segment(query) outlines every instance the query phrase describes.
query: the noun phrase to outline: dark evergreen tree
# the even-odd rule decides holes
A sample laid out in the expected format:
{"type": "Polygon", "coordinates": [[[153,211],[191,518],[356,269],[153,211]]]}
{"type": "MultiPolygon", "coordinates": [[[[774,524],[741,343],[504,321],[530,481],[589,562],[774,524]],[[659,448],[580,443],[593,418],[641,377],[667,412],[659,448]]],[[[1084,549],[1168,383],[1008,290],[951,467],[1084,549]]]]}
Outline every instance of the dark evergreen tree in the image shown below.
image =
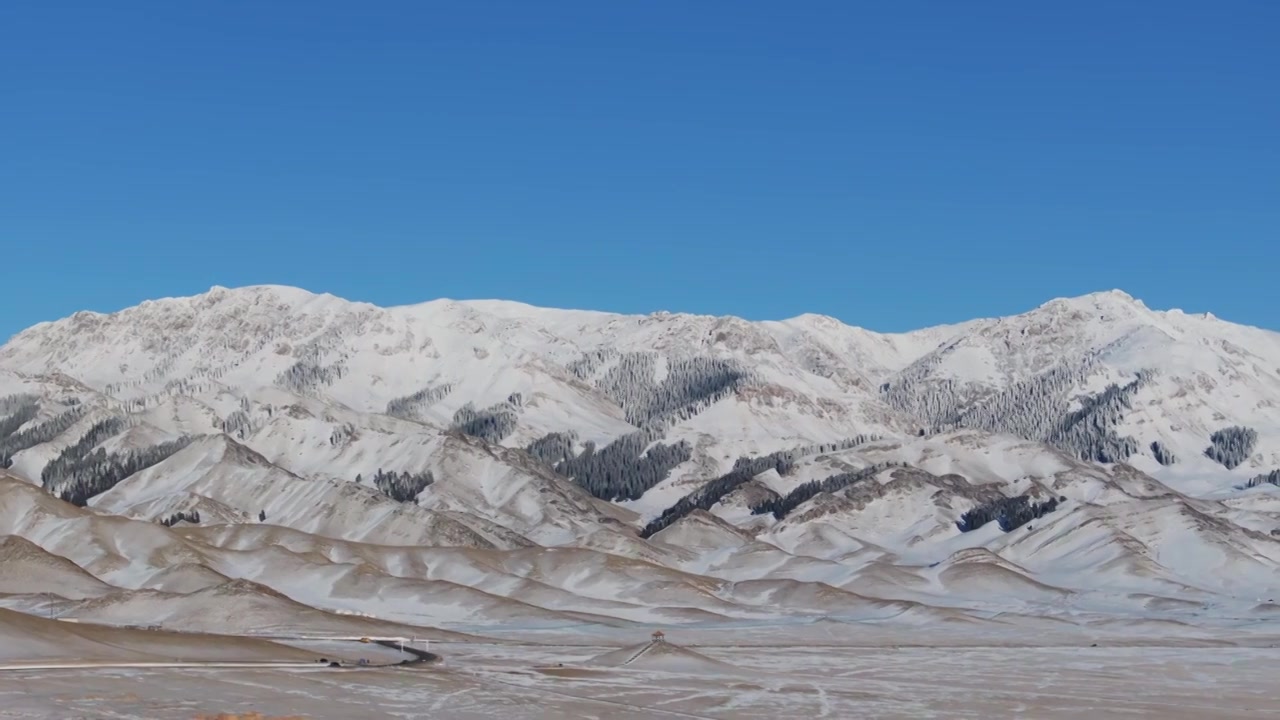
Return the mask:
{"type": "Polygon", "coordinates": [[[751,510],[753,514],[772,513],[776,519],[781,520],[799,506],[821,493],[834,494],[856,483],[872,478],[888,468],[898,466],[894,463],[881,463],[855,471],[836,474],[821,480],[810,481],[797,487],[785,496],[765,501],[752,506],[751,510]]]}
{"type": "MultiPolygon", "coordinates": [[[[430,470],[418,473],[402,472],[385,472],[379,468],[373,476],[372,482],[377,489],[385,495],[401,503],[414,501],[419,493],[436,481],[430,470]]],[[[361,478],[357,476],[357,483],[361,478]]]]}
{"type": "Polygon", "coordinates": [[[553,467],[574,457],[574,450],[578,440],[578,434],[573,430],[562,433],[550,433],[534,441],[526,448],[527,452],[544,463],[553,467]]]}
{"type": "Polygon", "coordinates": [[[12,457],[19,452],[50,441],[65,432],[83,417],[84,409],[76,406],[42,423],[15,432],[0,440],[0,468],[8,468],[12,466],[12,457]]]}
{"type": "Polygon", "coordinates": [[[780,473],[789,472],[795,460],[795,451],[783,451],[760,457],[737,459],[733,470],[709,482],[682,498],[645,526],[641,533],[641,537],[648,538],[697,509],[708,510],[725,497],[761,473],[772,469],[780,473]]]}
{"type": "Polygon", "coordinates": [[[976,507],[962,514],[960,519],[956,523],[961,532],[969,532],[977,529],[992,521],[996,521],[1003,532],[1009,532],[1056,509],[1059,503],[1059,498],[1051,498],[1043,502],[1034,502],[1026,495],[999,499],[976,507]]]}
{"type": "Polygon", "coordinates": [[[200,516],[197,510],[179,511],[160,521],[161,524],[167,527],[171,527],[180,522],[185,521],[194,524],[200,524],[200,516]]]}
{"type": "Polygon", "coordinates": [[[1096,365],[1099,353],[1095,352],[1079,360],[1065,361],[1034,377],[987,396],[975,395],[971,389],[958,387],[953,381],[934,377],[931,370],[954,349],[954,345],[937,350],[903,371],[895,381],[882,386],[882,394],[890,405],[919,419],[933,432],[956,428],[972,428],[1011,435],[1052,445],[1086,461],[1121,462],[1139,450],[1137,442],[1131,438],[1119,436],[1115,431],[1129,408],[1132,396],[1149,382],[1152,373],[1144,371],[1126,385],[1112,385],[1096,395],[1072,398],[1073,390],[1085,382],[1096,365]],[[1071,410],[1073,398],[1079,405],[1078,409],[1071,410]]]}
{"type": "Polygon", "coordinates": [[[39,397],[32,394],[16,394],[0,397],[0,417],[4,417],[20,411],[31,406],[38,406],[39,402],[39,397]]]}
{"type": "Polygon", "coordinates": [[[34,401],[22,402],[17,397],[0,399],[0,449],[2,449],[6,440],[13,435],[26,424],[37,417],[40,405],[34,401]]]}
{"type": "Polygon", "coordinates": [[[750,375],[729,360],[693,355],[661,356],[655,352],[639,352],[619,353],[609,347],[590,352],[568,366],[569,371],[582,380],[593,380],[597,388],[621,407],[628,422],[638,427],[663,426],[691,418],[732,393],[750,380],[750,375]],[[664,363],[662,381],[657,380],[660,363],[664,363]]]}
{"type": "Polygon", "coordinates": [[[340,363],[323,366],[312,360],[300,360],[280,374],[275,381],[278,386],[301,395],[312,394],[317,387],[331,385],[345,375],[345,366],[340,363]]]}
{"type": "Polygon", "coordinates": [[[1260,474],[1248,480],[1244,486],[1246,488],[1250,488],[1259,486],[1263,484],[1271,484],[1276,486],[1280,486],[1280,470],[1274,470],[1269,473],[1260,474]]]}
{"type": "Polygon", "coordinates": [[[1149,374],[1141,372],[1137,378],[1124,386],[1110,385],[1101,393],[1080,399],[1081,408],[1066,414],[1046,439],[1047,443],[1072,452],[1081,459],[1104,463],[1122,462],[1138,451],[1137,442],[1131,438],[1118,436],[1113,430],[1123,419],[1125,411],[1130,409],[1130,398],[1149,381],[1149,374]]]}
{"type": "Polygon", "coordinates": [[[624,353],[597,384],[598,388],[623,408],[627,421],[636,426],[644,426],[664,421],[688,419],[733,393],[749,376],[727,360],[696,356],[668,358],[666,362],[666,374],[662,382],[655,382],[658,354],[651,352],[624,353]]]}
{"type": "Polygon", "coordinates": [[[244,410],[237,410],[228,415],[220,424],[223,432],[227,434],[243,440],[255,431],[254,425],[248,413],[244,410]]]}
{"type": "Polygon", "coordinates": [[[1157,462],[1164,466],[1169,466],[1175,464],[1177,460],[1176,456],[1159,441],[1153,441],[1150,446],[1153,456],[1157,462]]]}
{"type": "Polygon", "coordinates": [[[1005,532],[1010,532],[1024,525],[1034,519],[1039,518],[1056,509],[1059,503],[1059,498],[1051,498],[1042,502],[1029,502],[1009,509],[997,519],[1000,529],[1005,532]]]}
{"type": "Polygon", "coordinates": [[[1233,469],[1247,460],[1252,453],[1258,438],[1258,433],[1252,428],[1236,426],[1222,429],[1215,432],[1210,436],[1211,444],[1204,452],[1206,456],[1221,464],[1228,469],[1233,469]]]}
{"type": "Polygon", "coordinates": [[[453,384],[446,383],[438,386],[430,386],[407,396],[391,400],[386,406],[386,414],[408,420],[418,420],[421,412],[448,396],[453,391],[453,384]]]}
{"type": "MultiPolygon", "coordinates": [[[[579,456],[563,459],[553,466],[558,473],[570,479],[598,498],[609,500],[632,500],[641,497],[645,492],[663,481],[673,468],[692,458],[692,447],[684,441],[671,446],[654,441],[661,437],[660,431],[650,429],[628,434],[620,437],[600,450],[589,444],[579,456]]],[[[558,440],[552,440],[543,450],[551,452],[558,440]]],[[[558,449],[566,449],[562,443],[558,449]]],[[[571,453],[572,443],[567,447],[571,453]]]]}
{"type": "Polygon", "coordinates": [[[455,413],[453,419],[453,428],[463,434],[479,438],[495,444],[499,443],[517,428],[519,405],[512,403],[510,399],[506,402],[500,403],[478,411],[470,401],[455,413]]]}
{"type": "Polygon", "coordinates": [[[186,447],[192,440],[184,437],[154,446],[110,454],[99,448],[81,458],[72,466],[60,468],[56,476],[45,482],[45,487],[51,492],[76,505],[83,506],[92,498],[110,489],[127,477],[159,463],[186,447]]]}
{"type": "Polygon", "coordinates": [[[824,452],[833,452],[852,448],[880,438],[866,435],[831,443],[802,447],[753,458],[739,458],[730,472],[713,480],[682,498],[649,523],[641,532],[642,537],[648,538],[697,509],[708,510],[725,497],[758,475],[771,469],[782,475],[787,475],[792,471],[798,459],[824,452]]]}
{"type": "Polygon", "coordinates": [[[585,353],[581,358],[569,364],[566,368],[579,379],[586,380],[593,376],[609,361],[618,356],[617,351],[611,348],[603,348],[585,353]]]}
{"type": "Polygon", "coordinates": [[[93,449],[109,438],[118,434],[128,426],[124,418],[112,417],[94,424],[76,443],[64,448],[62,452],[45,466],[41,474],[42,484],[47,488],[61,484],[74,473],[77,467],[93,449]]]}
{"type": "Polygon", "coordinates": [[[335,427],[331,433],[330,442],[331,446],[337,446],[342,445],[355,436],[356,432],[354,424],[349,423],[344,423],[335,427]]]}

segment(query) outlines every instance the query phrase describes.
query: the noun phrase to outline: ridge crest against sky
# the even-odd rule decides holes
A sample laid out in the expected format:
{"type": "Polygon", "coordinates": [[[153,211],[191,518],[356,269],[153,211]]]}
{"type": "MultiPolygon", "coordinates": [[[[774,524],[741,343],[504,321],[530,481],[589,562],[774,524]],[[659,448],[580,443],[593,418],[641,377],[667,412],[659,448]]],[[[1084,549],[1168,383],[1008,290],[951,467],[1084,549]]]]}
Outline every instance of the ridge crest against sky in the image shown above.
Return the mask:
{"type": "Polygon", "coordinates": [[[864,8],[851,3],[650,3],[528,2],[190,4],[123,1],[24,3],[0,11],[0,60],[6,69],[0,226],[6,268],[0,337],[80,310],[113,311],[151,298],[197,294],[214,285],[287,284],[389,307],[438,297],[511,299],[536,305],[637,313],[662,310],[773,319],[815,312],[884,332],[1021,312],[1052,298],[1120,287],[1154,307],[1177,307],[1271,329],[1280,328],[1273,278],[1280,263],[1280,60],[1280,2],[1086,2],[1069,4],[904,2],[864,8]]]}

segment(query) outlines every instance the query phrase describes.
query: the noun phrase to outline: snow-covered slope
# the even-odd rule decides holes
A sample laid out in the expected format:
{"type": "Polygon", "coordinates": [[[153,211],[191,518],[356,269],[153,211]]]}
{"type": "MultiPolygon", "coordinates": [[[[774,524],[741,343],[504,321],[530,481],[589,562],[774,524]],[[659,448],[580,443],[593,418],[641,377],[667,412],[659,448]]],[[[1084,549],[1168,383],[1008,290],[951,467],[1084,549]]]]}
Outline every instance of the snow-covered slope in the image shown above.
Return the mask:
{"type": "Polygon", "coordinates": [[[153,607],[178,620],[220,603],[273,617],[288,615],[289,603],[415,624],[702,622],[796,616],[917,623],[958,617],[953,613],[1116,614],[1241,617],[1269,611],[1280,544],[1280,442],[1280,334],[1177,311],[1156,311],[1118,291],[1053,301],[1021,315],[886,336],[813,314],[775,322],[664,313],[642,316],[544,309],[502,301],[441,301],[387,309],[289,288],[262,286],[154,301],[111,315],[84,313],[28,329],[0,348],[0,463],[13,477],[1,482],[0,555],[12,607],[32,607],[34,593],[52,592],[94,617],[123,622],[153,607]]]}

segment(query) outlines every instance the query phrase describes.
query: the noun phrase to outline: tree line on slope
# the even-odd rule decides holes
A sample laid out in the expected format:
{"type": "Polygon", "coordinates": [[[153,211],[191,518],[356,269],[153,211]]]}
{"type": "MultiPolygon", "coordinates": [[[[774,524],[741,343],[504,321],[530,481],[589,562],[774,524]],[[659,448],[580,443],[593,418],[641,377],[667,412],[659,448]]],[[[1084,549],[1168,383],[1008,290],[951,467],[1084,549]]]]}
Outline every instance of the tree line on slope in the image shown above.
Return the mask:
{"type": "Polygon", "coordinates": [[[310,393],[321,385],[329,386],[345,375],[345,366],[340,363],[323,366],[309,360],[300,360],[282,372],[276,379],[276,385],[301,395],[310,393]]]}
{"type": "Polygon", "coordinates": [[[40,406],[34,397],[26,396],[10,396],[0,399],[0,452],[3,451],[5,441],[26,424],[38,416],[40,406]]]}
{"type": "Polygon", "coordinates": [[[778,520],[782,520],[799,506],[821,493],[834,494],[854,484],[874,477],[881,472],[892,467],[905,466],[905,464],[888,462],[873,465],[858,470],[836,474],[820,480],[809,481],[793,489],[787,495],[762,501],[751,506],[751,512],[755,515],[770,513],[778,520]]]}
{"type": "Polygon", "coordinates": [[[637,407],[633,415],[643,423],[669,416],[680,415],[682,419],[687,419],[703,411],[719,401],[733,394],[748,378],[748,374],[729,361],[699,356],[695,357],[684,357],[668,360],[666,377],[655,387],[645,402],[637,407]]]}
{"type": "MultiPolygon", "coordinates": [[[[955,427],[975,428],[1040,441],[1071,453],[1080,459],[1108,463],[1125,461],[1139,450],[1133,438],[1119,436],[1116,429],[1131,406],[1131,398],[1155,376],[1150,371],[1140,371],[1132,381],[1124,385],[1112,384],[1098,394],[1081,397],[1079,409],[1067,410],[1071,390],[1085,381],[1096,360],[1096,352],[1075,363],[1062,363],[1037,376],[1020,382],[977,403],[966,405],[952,382],[928,382],[928,399],[915,397],[924,387],[928,369],[945,355],[945,348],[912,369],[895,384],[887,384],[881,389],[887,400],[899,410],[920,413],[935,432],[955,427]]],[[[1222,429],[1212,434],[1205,455],[1231,470],[1243,462],[1253,453],[1258,436],[1254,429],[1236,426],[1222,429]]],[[[1163,465],[1173,465],[1178,458],[1157,440],[1150,445],[1152,456],[1163,465]]]]}
{"type": "MultiPolygon", "coordinates": [[[[530,443],[525,450],[597,497],[609,500],[635,499],[665,479],[670,470],[691,458],[693,449],[686,443],[667,444],[657,443],[664,435],[664,428],[677,421],[688,419],[734,391],[748,376],[728,361],[702,357],[668,358],[664,380],[656,382],[658,355],[653,352],[620,353],[608,348],[588,353],[567,367],[579,378],[587,380],[612,360],[617,360],[595,384],[598,389],[621,407],[627,420],[640,429],[617,438],[600,450],[591,444],[579,454],[574,453],[578,437],[568,433],[551,433],[530,443]]],[[[454,414],[453,429],[498,444],[515,431],[523,400],[518,392],[506,401],[479,411],[470,402],[454,414]]]]}
{"type": "Polygon", "coordinates": [[[39,396],[28,393],[19,393],[0,397],[0,417],[7,416],[22,409],[39,403],[39,396]]]}
{"type": "Polygon", "coordinates": [[[1251,428],[1236,426],[1220,429],[1210,435],[1211,444],[1204,452],[1205,456],[1221,464],[1229,470],[1235,468],[1248,459],[1252,453],[1258,438],[1258,432],[1251,428]]]}
{"type": "Polygon", "coordinates": [[[586,352],[578,359],[567,364],[566,368],[578,379],[586,381],[595,375],[606,363],[615,358],[621,354],[613,347],[603,347],[595,350],[586,352]]]}
{"type": "Polygon", "coordinates": [[[155,382],[163,378],[173,370],[176,358],[194,346],[194,336],[189,335],[185,337],[172,337],[167,339],[165,345],[166,357],[157,359],[154,365],[132,380],[107,383],[102,390],[105,394],[114,396],[121,394],[124,390],[155,382]]]}
{"type": "Polygon", "coordinates": [[[956,524],[961,532],[970,532],[978,529],[995,520],[1003,532],[1010,532],[1029,522],[1055,510],[1062,498],[1051,498],[1042,502],[1033,502],[1031,496],[1024,495],[1012,497],[1003,498],[978,506],[962,514],[956,524]]]}
{"type": "Polygon", "coordinates": [[[1280,486],[1280,469],[1274,470],[1269,473],[1260,474],[1252,478],[1245,483],[1243,488],[1250,488],[1259,486],[1263,484],[1271,484],[1276,486],[1280,486]]]}
{"type": "Polygon", "coordinates": [[[518,416],[523,407],[523,399],[521,393],[516,392],[509,396],[506,401],[478,410],[470,401],[454,413],[452,428],[464,434],[479,438],[491,443],[498,444],[515,430],[518,422],[518,416]]]}
{"type": "Polygon", "coordinates": [[[956,347],[959,341],[954,341],[948,345],[939,348],[920,358],[899,372],[893,380],[882,384],[880,390],[883,399],[893,408],[935,430],[953,421],[959,414],[967,399],[962,396],[956,382],[950,378],[933,377],[932,372],[956,347]]]}
{"type": "Polygon", "coordinates": [[[534,444],[540,446],[531,452],[546,454],[557,453],[563,458],[551,467],[559,474],[571,480],[597,498],[610,501],[638,499],[648,490],[663,481],[674,468],[692,458],[692,447],[684,441],[671,445],[654,442],[663,436],[658,430],[651,428],[620,436],[598,451],[593,443],[587,443],[582,453],[572,457],[572,442],[567,435],[552,433],[558,437],[545,436],[534,444]]]}
{"type": "Polygon", "coordinates": [[[13,433],[0,440],[0,468],[12,468],[13,456],[22,451],[50,441],[69,429],[84,416],[84,408],[77,406],[63,412],[41,423],[13,433]]]}
{"type": "Polygon", "coordinates": [[[198,510],[191,510],[190,512],[184,511],[179,511],[160,521],[160,523],[166,527],[171,527],[180,522],[185,521],[194,524],[200,524],[200,516],[198,510]]]}
{"type": "Polygon", "coordinates": [[[1040,441],[1068,452],[1082,460],[1110,463],[1123,461],[1138,451],[1135,439],[1119,436],[1115,431],[1130,406],[1130,398],[1150,380],[1150,374],[1142,373],[1124,386],[1113,384],[1097,394],[1079,398],[1080,408],[1071,412],[1067,409],[1069,391],[1086,377],[1082,369],[1060,366],[1027,381],[1021,382],[961,414],[956,423],[959,427],[970,427],[1040,441]]]}
{"type": "Polygon", "coordinates": [[[393,399],[387,403],[385,414],[407,420],[417,420],[420,412],[440,401],[453,392],[453,386],[450,382],[439,385],[429,386],[409,395],[393,399]]]}
{"type": "Polygon", "coordinates": [[[579,437],[576,431],[570,430],[565,432],[552,432],[530,443],[525,449],[529,454],[548,466],[554,467],[575,457],[575,450],[579,437]]]}
{"type": "Polygon", "coordinates": [[[604,375],[594,382],[595,387],[621,407],[628,422],[636,426],[689,419],[730,394],[750,379],[750,374],[731,361],[703,356],[667,357],[666,374],[661,383],[656,380],[659,355],[654,351],[621,353],[612,348],[601,348],[584,354],[581,358],[567,365],[567,369],[581,380],[588,381],[612,362],[617,361],[605,370],[604,375]]]}
{"type": "Polygon", "coordinates": [[[1141,371],[1134,380],[1122,386],[1113,383],[1100,393],[1080,398],[1081,407],[1077,410],[1067,413],[1057,424],[1047,438],[1047,443],[1074,453],[1080,459],[1104,463],[1112,463],[1124,461],[1138,451],[1138,443],[1132,438],[1118,435],[1116,429],[1123,420],[1126,411],[1131,409],[1131,398],[1150,381],[1151,375],[1141,371]]]}
{"type": "Polygon", "coordinates": [[[47,488],[60,485],[74,474],[77,467],[92,450],[106,440],[122,432],[128,425],[124,418],[112,417],[96,423],[75,443],[66,447],[43,468],[41,475],[42,485],[47,488]]]}
{"type": "Polygon", "coordinates": [[[714,479],[680,499],[647,524],[641,532],[641,537],[648,538],[697,509],[708,510],[732,492],[762,473],[772,469],[784,476],[793,472],[797,459],[818,452],[833,452],[861,445],[877,438],[863,435],[833,443],[822,444],[781,451],[754,458],[739,457],[731,471],[714,479]]]}
{"type": "Polygon", "coordinates": [[[708,510],[725,497],[758,475],[770,469],[776,470],[782,476],[790,473],[794,468],[794,462],[786,453],[781,452],[755,458],[739,458],[731,471],[711,481],[680,499],[647,524],[641,532],[641,538],[649,538],[695,510],[708,510]]]}
{"type": "Polygon", "coordinates": [[[141,471],[160,463],[188,446],[193,438],[182,437],[149,447],[108,454],[104,449],[100,448],[85,456],[72,468],[68,469],[56,484],[46,482],[45,487],[65,501],[83,507],[94,497],[114,487],[123,480],[141,471]]]}
{"type": "MultiPolygon", "coordinates": [[[[1098,394],[1079,397],[1079,409],[1071,410],[1071,391],[1086,381],[1096,362],[1096,352],[1078,361],[1063,362],[1036,376],[1019,382],[976,402],[964,395],[953,381],[929,377],[929,370],[944,357],[949,348],[943,348],[908,369],[895,382],[882,385],[882,394],[892,406],[917,418],[933,432],[956,428],[972,428],[1047,443],[1083,460],[1111,463],[1124,461],[1138,451],[1138,443],[1131,438],[1119,436],[1116,430],[1131,405],[1131,398],[1154,377],[1149,371],[1140,371],[1134,380],[1124,385],[1112,384],[1098,394]]],[[[1172,455],[1162,454],[1163,459],[1172,462],[1172,455]]]]}
{"type": "MultiPolygon", "coordinates": [[[[664,436],[661,428],[651,427],[622,436],[600,450],[591,442],[580,455],[572,455],[577,438],[575,433],[551,433],[529,445],[526,451],[549,465],[558,473],[574,481],[597,498],[611,501],[639,499],[650,489],[663,482],[674,468],[692,458],[692,447],[684,440],[673,445],[658,443],[648,447],[664,436]]],[[[835,442],[805,446],[754,459],[740,458],[735,465],[735,470],[751,469],[756,463],[761,468],[754,475],[772,468],[783,474],[788,474],[799,457],[846,449],[874,440],[876,436],[864,435],[835,442]]]]}

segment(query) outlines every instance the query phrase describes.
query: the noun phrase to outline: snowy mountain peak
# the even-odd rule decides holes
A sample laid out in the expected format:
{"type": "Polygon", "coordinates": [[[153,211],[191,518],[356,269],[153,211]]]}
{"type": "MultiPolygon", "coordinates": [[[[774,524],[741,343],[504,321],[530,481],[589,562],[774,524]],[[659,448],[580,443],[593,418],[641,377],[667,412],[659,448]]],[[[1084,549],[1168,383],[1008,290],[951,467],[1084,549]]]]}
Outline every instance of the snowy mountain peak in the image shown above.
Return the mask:
{"type": "Polygon", "coordinates": [[[1084,295],[1083,297],[1087,297],[1108,298],[1123,302],[1129,302],[1145,306],[1141,300],[1120,289],[1109,289],[1111,290],[1100,291],[1084,295]]]}
{"type": "Polygon", "coordinates": [[[1142,315],[1150,311],[1143,302],[1120,290],[1110,290],[1073,297],[1056,298],[1040,306],[1036,311],[1078,312],[1100,314],[1104,315],[1100,319],[1106,320],[1105,313],[1127,318],[1142,315]]]}
{"type": "MultiPolygon", "coordinates": [[[[1159,592],[1193,604],[1271,590],[1280,558],[1280,396],[1280,335],[1196,316],[1154,311],[1118,290],[1055,300],[1021,314],[895,334],[876,333],[815,313],[775,322],[668,312],[640,315],[549,309],[499,300],[444,300],[387,308],[270,284],[147,302],[113,314],[83,313],[28,329],[0,348],[0,468],[22,479],[0,484],[0,535],[20,535],[54,555],[66,554],[104,583],[197,591],[165,600],[179,606],[228,583],[257,598],[269,588],[295,600],[407,622],[589,622],[593,615],[646,623],[752,620],[779,615],[899,617],[908,600],[916,612],[1057,613],[1072,619],[1119,606],[1141,612],[1159,592]],[[86,532],[44,526],[71,521],[99,526],[86,532]],[[31,513],[33,495],[60,511],[31,513]]],[[[71,571],[66,577],[86,594],[108,591],[71,571]]]]}
{"type": "MultiPolygon", "coordinates": [[[[1181,455],[1201,457],[1212,432],[1235,423],[1254,428],[1280,426],[1273,413],[1280,404],[1280,335],[1179,313],[1154,311],[1119,289],[1053,300],[1023,314],[897,334],[877,333],[809,313],[785,321],[751,322],[737,317],[663,313],[635,315],[544,308],[502,300],[437,300],[387,309],[282,285],[214,288],[199,296],[158,300],[107,315],[82,313],[31,328],[0,348],[0,369],[48,379],[61,374],[129,407],[158,408],[185,397],[205,408],[183,421],[184,432],[211,433],[233,426],[247,433],[282,422],[273,409],[288,405],[334,421],[320,433],[345,435],[343,413],[382,413],[437,429],[462,429],[513,448],[572,432],[575,450],[592,441],[598,448],[661,418],[665,442],[705,443],[687,462],[718,467],[744,454],[765,454],[811,443],[969,422],[985,403],[1027,401],[1013,396],[1053,377],[1063,408],[1140,376],[1147,378],[1130,401],[1144,408],[1146,426],[1129,434],[1140,446],[1161,440],[1181,455]]],[[[1270,469],[1272,440],[1263,439],[1239,472],[1270,469]]],[[[1006,425],[990,422],[980,427],[1042,438],[1006,425]]]]}

